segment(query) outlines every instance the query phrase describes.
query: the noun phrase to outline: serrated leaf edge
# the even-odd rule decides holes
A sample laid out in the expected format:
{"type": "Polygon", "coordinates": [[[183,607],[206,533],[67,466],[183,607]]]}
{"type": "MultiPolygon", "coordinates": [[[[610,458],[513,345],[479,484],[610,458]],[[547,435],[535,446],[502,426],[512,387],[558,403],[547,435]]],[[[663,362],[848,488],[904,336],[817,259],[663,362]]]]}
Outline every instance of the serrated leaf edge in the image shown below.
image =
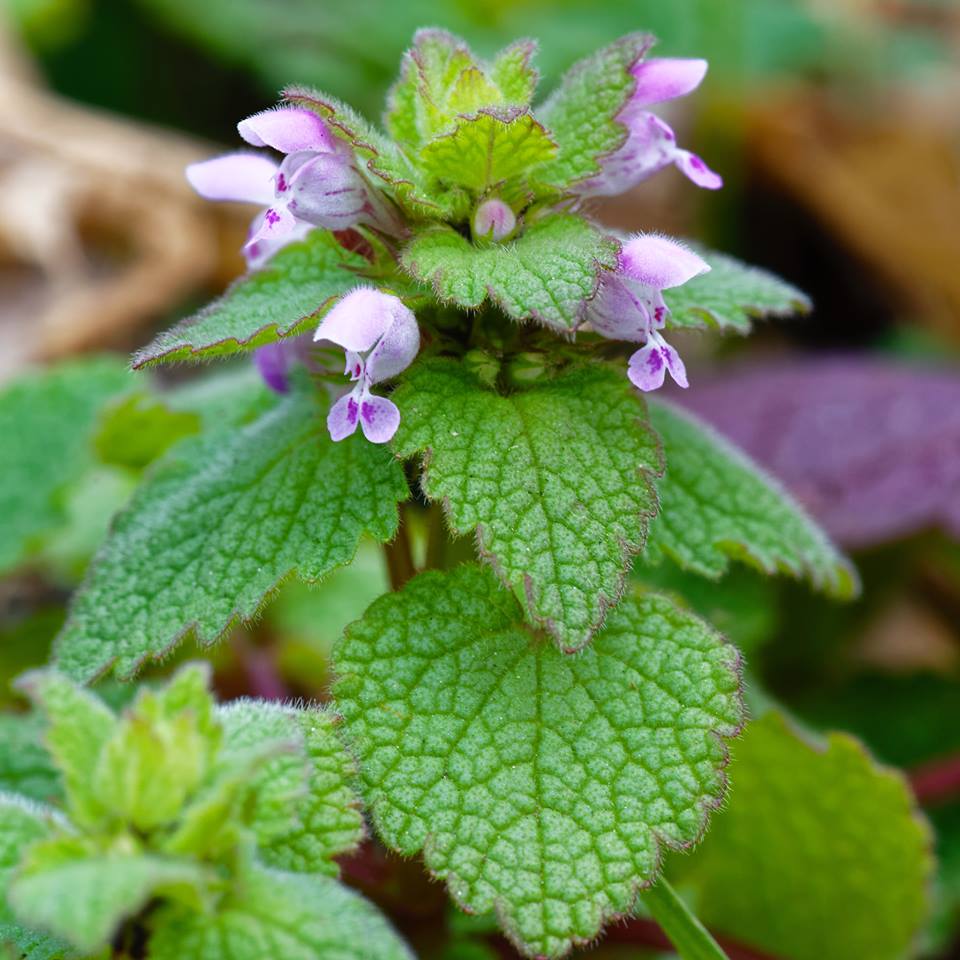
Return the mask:
{"type": "MultiPolygon", "coordinates": [[[[811,536],[818,541],[826,554],[832,554],[836,559],[834,566],[835,575],[828,580],[819,574],[807,556],[802,555],[799,567],[782,558],[770,566],[749,549],[749,545],[738,541],[711,541],[728,560],[715,577],[699,570],[695,571],[708,579],[718,580],[727,572],[730,560],[741,560],[769,575],[783,573],[799,580],[805,579],[830,596],[843,600],[852,600],[859,596],[861,584],[858,572],[852,563],[833,543],[820,526],[779,480],[759,465],[710,425],[686,409],[666,400],[650,398],[648,402],[666,409],[698,430],[727,455],[734,465],[754,473],[784,501],[805,523],[811,536]]],[[[667,546],[658,543],[657,547],[686,569],[686,564],[667,546]]]]}

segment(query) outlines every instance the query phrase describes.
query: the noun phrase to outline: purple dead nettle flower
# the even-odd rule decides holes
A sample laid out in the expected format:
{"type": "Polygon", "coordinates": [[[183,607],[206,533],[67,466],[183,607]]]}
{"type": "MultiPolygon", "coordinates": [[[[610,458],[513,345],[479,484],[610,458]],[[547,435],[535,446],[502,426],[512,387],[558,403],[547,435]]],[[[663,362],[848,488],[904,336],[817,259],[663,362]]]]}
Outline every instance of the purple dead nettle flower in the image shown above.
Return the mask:
{"type": "Polygon", "coordinates": [[[707,72],[707,61],[699,59],[670,59],[641,60],[631,70],[636,82],[635,92],[617,118],[628,130],[627,139],[621,147],[601,162],[602,173],[579,186],[577,192],[584,196],[621,194],[667,166],[675,165],[696,185],[709,189],[719,189],[722,185],[722,178],[708,167],[700,157],[678,146],[674,132],[663,120],[647,110],[649,106],[686,95],[698,87],[707,72]]]}
{"type": "Polygon", "coordinates": [[[625,242],[620,253],[618,269],[604,277],[597,295],[591,303],[587,317],[592,328],[601,335],[610,339],[640,342],[646,344],[630,357],[627,376],[640,390],[650,391],[662,387],[667,370],[679,386],[686,388],[688,384],[684,365],[676,350],[667,343],[660,332],[664,328],[669,311],[662,294],[663,290],[682,285],[697,275],[707,272],[711,269],[698,255],[675,240],[655,234],[640,234],[625,242]]]}
{"type": "MultiPolygon", "coordinates": [[[[249,269],[259,268],[281,248],[306,236],[315,226],[343,230],[363,223],[388,232],[397,232],[400,223],[389,204],[370,187],[355,166],[350,148],[331,134],[324,122],[311,111],[300,108],[282,108],[258,113],[237,125],[242,138],[255,147],[271,147],[287,155],[280,164],[262,155],[247,153],[232,154],[189,166],[186,171],[189,182],[200,195],[213,200],[249,202],[266,208],[253,219],[244,252],[249,269]]],[[[258,348],[254,360],[269,388],[284,394],[289,388],[288,372],[295,363],[307,359],[307,340],[296,337],[258,348]]]]}
{"type": "Polygon", "coordinates": [[[363,223],[387,232],[397,232],[400,221],[387,200],[370,186],[355,165],[351,148],[332,134],[325,123],[311,111],[296,107],[286,107],[257,113],[237,124],[241,137],[255,147],[270,147],[287,155],[279,165],[265,157],[243,153],[231,154],[187,167],[187,177],[198,193],[210,199],[246,201],[267,207],[254,221],[245,249],[252,260],[260,261],[276,252],[279,246],[303,236],[313,225],[340,231],[363,223]]]}
{"type": "Polygon", "coordinates": [[[389,399],[371,394],[371,386],[395,376],[411,364],[419,351],[420,337],[414,314],[397,298],[370,287],[357,287],[341,299],[320,323],[314,336],[315,341],[326,340],[343,347],[346,352],[346,373],[356,384],[352,391],[339,399],[329,412],[327,423],[332,440],[339,441],[354,433],[359,423],[366,438],[373,443],[385,443],[393,437],[400,422],[399,409],[389,399]]]}

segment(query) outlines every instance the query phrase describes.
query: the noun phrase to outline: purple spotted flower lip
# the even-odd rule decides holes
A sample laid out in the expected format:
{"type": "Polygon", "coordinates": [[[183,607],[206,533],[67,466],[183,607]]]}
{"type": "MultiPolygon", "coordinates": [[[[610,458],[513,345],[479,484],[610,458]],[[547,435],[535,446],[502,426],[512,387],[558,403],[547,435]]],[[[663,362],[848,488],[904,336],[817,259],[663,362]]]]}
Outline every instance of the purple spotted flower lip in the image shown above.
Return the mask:
{"type": "Polygon", "coordinates": [[[332,135],[324,122],[313,112],[299,107],[285,107],[256,114],[238,124],[240,135],[253,147],[270,147],[286,155],[279,165],[266,157],[250,154],[232,154],[189,166],[186,177],[197,192],[210,199],[244,201],[267,208],[254,220],[245,250],[251,265],[258,265],[286,243],[302,237],[313,225],[340,231],[363,223],[392,234],[399,229],[399,220],[386,199],[377,194],[356,167],[350,147],[332,135]]]}
{"type": "Polygon", "coordinates": [[[333,441],[340,441],[353,434],[359,424],[367,440],[375,443],[386,443],[393,437],[399,424],[400,414],[395,404],[387,398],[373,395],[370,390],[373,385],[397,375],[413,361],[419,349],[420,337],[414,314],[398,298],[369,287],[357,287],[341,299],[322,320],[314,336],[315,341],[326,340],[343,347],[346,354],[346,374],[357,384],[331,408],[326,422],[333,441]]]}
{"type": "Polygon", "coordinates": [[[708,167],[700,157],[678,146],[674,132],[665,122],[647,109],[652,105],[689,94],[699,86],[707,71],[707,61],[699,59],[680,59],[666,58],[641,61],[631,69],[636,82],[634,94],[617,118],[628,130],[627,139],[621,147],[601,162],[602,172],[579,186],[577,192],[584,196],[621,194],[669,165],[674,165],[699,187],[716,190],[722,186],[722,178],[708,167]]]}
{"type": "Polygon", "coordinates": [[[668,372],[679,386],[686,388],[688,383],[684,364],[676,350],[666,342],[660,331],[664,328],[669,312],[661,291],[684,284],[694,277],[710,270],[710,266],[695,253],[677,241],[655,234],[640,234],[625,242],[620,255],[618,269],[605,277],[595,298],[590,305],[588,319],[592,328],[601,335],[610,339],[640,342],[645,345],[630,357],[627,376],[640,390],[651,391],[661,387],[668,372]]]}

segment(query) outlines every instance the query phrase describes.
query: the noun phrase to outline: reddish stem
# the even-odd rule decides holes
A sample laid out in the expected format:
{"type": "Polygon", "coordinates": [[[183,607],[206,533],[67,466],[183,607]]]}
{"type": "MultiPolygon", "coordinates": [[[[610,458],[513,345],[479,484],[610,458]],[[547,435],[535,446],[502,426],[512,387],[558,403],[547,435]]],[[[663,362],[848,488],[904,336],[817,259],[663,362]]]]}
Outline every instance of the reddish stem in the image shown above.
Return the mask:
{"type": "Polygon", "coordinates": [[[911,785],[918,802],[924,805],[934,805],[950,800],[960,799],[960,754],[954,754],[914,767],[908,774],[911,785]]]}

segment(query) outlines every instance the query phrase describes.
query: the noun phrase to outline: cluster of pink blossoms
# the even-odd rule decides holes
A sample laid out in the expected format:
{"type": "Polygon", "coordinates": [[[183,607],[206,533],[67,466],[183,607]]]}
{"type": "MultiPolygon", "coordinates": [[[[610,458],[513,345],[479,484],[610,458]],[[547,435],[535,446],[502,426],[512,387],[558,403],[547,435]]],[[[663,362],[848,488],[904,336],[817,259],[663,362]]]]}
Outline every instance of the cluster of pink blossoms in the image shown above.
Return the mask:
{"type": "MultiPolygon", "coordinates": [[[[279,164],[261,154],[236,153],[189,166],[186,174],[193,188],[207,199],[253,203],[264,209],[253,219],[244,251],[249,268],[258,268],[284,245],[304,237],[314,227],[342,231],[362,224],[387,235],[402,236],[406,228],[392,202],[372,186],[360,169],[349,146],[330,132],[324,121],[309,109],[283,107],[256,114],[237,125],[241,137],[253,147],[269,147],[285,156],[279,164]]],[[[617,270],[605,274],[586,314],[593,331],[611,339],[643,344],[629,359],[628,377],[641,391],[662,387],[667,371],[682,388],[688,385],[683,361],[661,335],[670,311],[661,293],[711,269],[697,254],[675,240],[655,234],[637,234],[623,243],[617,270]]],[[[360,285],[340,299],[321,322],[313,339],[341,346],[346,351],[346,373],[356,385],[329,410],[328,425],[332,439],[341,440],[360,429],[375,444],[390,441],[399,424],[400,412],[389,399],[372,394],[371,387],[398,374],[414,360],[421,344],[415,317],[399,298],[360,285]]],[[[678,146],[673,130],[647,108],[690,93],[699,86],[708,68],[704,59],[659,59],[638,62],[632,69],[636,84],[633,96],[617,117],[629,133],[622,147],[602,160],[600,174],[576,186],[578,197],[620,194],[672,164],[698,186],[717,190],[723,182],[698,156],[678,146]]],[[[282,341],[257,350],[256,361],[269,387],[284,393],[289,366],[304,351],[302,342],[282,341]]],[[[493,199],[480,204],[472,220],[473,234],[495,241],[508,240],[518,224],[513,210],[501,200],[493,199]]]]}

